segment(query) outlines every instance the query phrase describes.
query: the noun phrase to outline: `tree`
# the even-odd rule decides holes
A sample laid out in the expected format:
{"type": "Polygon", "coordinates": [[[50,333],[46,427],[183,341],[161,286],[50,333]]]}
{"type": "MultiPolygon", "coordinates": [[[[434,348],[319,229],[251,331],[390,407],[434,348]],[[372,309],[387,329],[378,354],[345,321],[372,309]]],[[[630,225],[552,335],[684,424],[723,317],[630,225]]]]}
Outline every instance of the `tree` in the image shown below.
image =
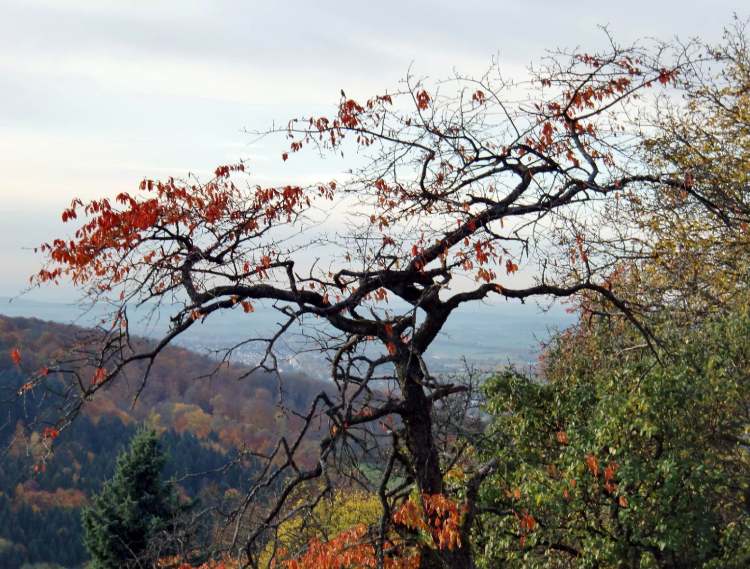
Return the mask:
{"type": "Polygon", "coordinates": [[[666,366],[628,330],[610,323],[583,323],[559,336],[547,349],[542,377],[529,377],[510,371],[487,382],[488,408],[493,418],[481,451],[498,461],[497,471],[482,487],[483,532],[477,534],[478,548],[484,551],[483,566],[533,567],[745,567],[750,559],[750,458],[746,436],[750,418],[750,316],[746,304],[727,316],[711,317],[687,331],[667,317],[659,327],[660,337],[673,355],[666,366]]]}
{"type": "Polygon", "coordinates": [[[63,428],[84,402],[133,369],[145,383],[154,360],[168,343],[220,310],[243,310],[251,321],[255,303],[266,302],[279,311],[279,329],[262,337],[238,338],[237,346],[254,340],[265,347],[258,369],[276,370],[276,343],[297,322],[328,358],[335,393],[321,392],[305,416],[303,429],[280,440],[240,508],[230,516],[234,529],[229,545],[253,565],[288,513],[288,498],[312,480],[323,479],[323,486],[310,486],[313,503],[344,475],[378,492],[383,505],[382,528],[413,530],[393,518],[415,488],[429,528],[443,515],[430,504],[460,499],[461,522],[455,529],[459,546],[445,548],[419,542],[422,566],[470,567],[473,563],[469,537],[475,518],[474,503],[478,482],[492,472],[492,464],[479,465],[468,475],[466,494],[447,498],[446,476],[462,452],[455,428],[435,428],[435,411],[466,395],[468,386],[434,376],[423,357],[453,312],[467,302],[479,302],[493,295],[509,301],[543,297],[570,297],[587,292],[604,299],[653,341],[637,305],[623,299],[615,277],[623,260],[648,255],[648,245],[633,237],[640,229],[632,224],[603,227],[626,195],[648,195],[665,187],[687,188],[682,172],[658,172],[645,166],[639,156],[642,135],[630,117],[653,86],[673,85],[680,74],[689,72],[690,49],[673,51],[662,45],[622,48],[614,44],[601,54],[556,54],[524,84],[509,84],[493,71],[478,79],[459,77],[431,88],[408,77],[403,90],[359,102],[343,94],[335,116],[292,120],[283,132],[290,139],[284,162],[307,147],[338,154],[351,142],[364,157],[344,181],[273,187],[244,184],[245,164],[220,166],[211,180],[142,180],[139,195],[122,194],[84,204],[76,199],[62,215],[65,222],[86,215],[73,236],[41,246],[50,263],[36,276],[37,282],[56,282],[66,277],[87,290],[94,301],[115,303],[114,323],[91,351],[80,350],[71,361],[49,366],[51,375],[71,378],[63,428]],[[154,346],[130,340],[126,310],[140,302],[170,313],[172,329],[154,346]],[[321,417],[329,422],[329,435],[321,440],[317,461],[304,465],[297,455],[311,426],[321,417]],[[325,213],[337,204],[348,209],[348,227],[337,240],[325,237],[325,213]],[[362,467],[379,463],[381,480],[374,483],[362,467]],[[258,498],[272,487],[279,491],[267,508],[258,498]],[[519,275],[523,264],[537,270],[535,283],[519,275]],[[402,477],[403,485],[388,484],[392,476],[402,477]]]}
{"type": "Polygon", "coordinates": [[[685,184],[681,187],[666,185],[661,191],[627,200],[627,207],[617,213],[629,217],[640,229],[640,239],[650,243],[649,255],[639,263],[631,262],[628,268],[629,300],[652,310],[668,309],[676,320],[678,316],[687,323],[733,308],[737,292],[746,288],[750,271],[747,253],[750,242],[750,100],[750,51],[745,22],[737,19],[725,30],[724,39],[719,45],[703,45],[701,61],[679,79],[681,98],[664,98],[648,112],[650,128],[644,133],[643,156],[656,172],[670,172],[675,176],[684,176],[685,184]]]}
{"type": "Polygon", "coordinates": [[[93,497],[92,504],[81,512],[84,531],[84,542],[91,556],[91,567],[97,569],[110,569],[128,567],[150,567],[155,560],[171,551],[154,546],[155,540],[162,532],[173,530],[180,509],[173,485],[161,481],[161,473],[165,460],[155,431],[143,427],[134,435],[129,448],[118,456],[114,477],[105,483],[100,493],[93,497]]]}

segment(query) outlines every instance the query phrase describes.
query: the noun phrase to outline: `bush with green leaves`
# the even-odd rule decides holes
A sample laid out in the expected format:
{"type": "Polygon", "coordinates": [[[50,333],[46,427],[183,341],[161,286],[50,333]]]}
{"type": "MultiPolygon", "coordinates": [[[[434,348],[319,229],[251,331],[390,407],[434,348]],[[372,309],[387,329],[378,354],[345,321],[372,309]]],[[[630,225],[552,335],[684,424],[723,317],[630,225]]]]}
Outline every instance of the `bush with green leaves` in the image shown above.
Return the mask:
{"type": "Polygon", "coordinates": [[[558,336],[547,349],[539,378],[509,370],[493,378],[486,387],[491,424],[483,454],[498,461],[498,470],[482,487],[482,525],[475,535],[483,567],[686,567],[737,568],[750,566],[750,314],[745,307],[732,314],[690,326],[664,322],[657,328],[663,344],[658,356],[630,329],[614,322],[584,323],[558,336]]]}

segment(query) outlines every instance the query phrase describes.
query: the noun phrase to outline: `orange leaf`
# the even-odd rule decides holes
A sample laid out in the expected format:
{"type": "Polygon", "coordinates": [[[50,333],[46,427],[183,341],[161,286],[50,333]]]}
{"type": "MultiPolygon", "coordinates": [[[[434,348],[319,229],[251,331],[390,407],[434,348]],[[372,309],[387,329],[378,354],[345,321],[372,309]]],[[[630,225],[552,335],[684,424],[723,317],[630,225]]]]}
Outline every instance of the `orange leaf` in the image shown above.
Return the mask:
{"type": "Polygon", "coordinates": [[[53,427],[45,427],[42,432],[42,436],[43,438],[53,440],[59,436],[59,430],[53,427]]]}
{"type": "Polygon", "coordinates": [[[20,365],[21,360],[21,356],[20,351],[17,347],[13,348],[10,352],[10,356],[12,360],[15,365],[20,365]]]}
{"type": "Polygon", "coordinates": [[[604,470],[604,480],[607,482],[611,481],[614,477],[617,470],[619,466],[616,462],[611,462],[604,470]]]}
{"type": "Polygon", "coordinates": [[[107,376],[107,372],[105,368],[98,367],[96,370],[92,381],[92,385],[99,385],[105,380],[107,376]]]}
{"type": "Polygon", "coordinates": [[[595,456],[590,454],[591,455],[587,455],[585,460],[588,468],[594,477],[598,477],[599,473],[599,465],[598,460],[595,456]]]}
{"type": "Polygon", "coordinates": [[[521,515],[520,522],[520,526],[523,531],[533,531],[537,523],[534,517],[527,512],[521,515]]]}
{"type": "Polygon", "coordinates": [[[421,110],[426,110],[429,106],[430,101],[431,99],[429,94],[424,90],[420,90],[416,95],[417,106],[421,110]]]}

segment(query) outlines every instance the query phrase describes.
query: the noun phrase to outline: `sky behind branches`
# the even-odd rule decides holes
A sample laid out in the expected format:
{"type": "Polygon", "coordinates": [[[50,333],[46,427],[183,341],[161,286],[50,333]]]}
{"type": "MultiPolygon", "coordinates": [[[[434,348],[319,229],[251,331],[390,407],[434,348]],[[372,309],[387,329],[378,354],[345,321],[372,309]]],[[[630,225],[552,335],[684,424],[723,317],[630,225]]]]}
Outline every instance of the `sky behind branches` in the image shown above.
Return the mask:
{"type": "MultiPolygon", "coordinates": [[[[344,169],[337,161],[281,163],[282,142],[266,139],[258,143],[242,129],[263,129],[293,116],[330,112],[343,88],[349,97],[362,98],[396,88],[411,66],[413,75],[440,78],[455,72],[479,76],[496,57],[507,75],[522,78],[526,65],[541,58],[547,49],[580,47],[591,52],[607,41],[599,26],[606,26],[619,44],[645,37],[717,40],[735,12],[746,18],[744,2],[720,0],[709,2],[645,1],[611,2],[537,0],[493,2],[391,1],[372,2],[216,0],[0,0],[0,256],[3,260],[0,295],[17,295],[39,263],[30,248],[65,231],[58,214],[75,195],[87,199],[133,190],[144,176],[156,178],[211,171],[215,165],[247,158],[261,183],[299,173],[328,180],[344,169]]],[[[46,291],[41,297],[61,295],[62,291],[46,291]]]]}

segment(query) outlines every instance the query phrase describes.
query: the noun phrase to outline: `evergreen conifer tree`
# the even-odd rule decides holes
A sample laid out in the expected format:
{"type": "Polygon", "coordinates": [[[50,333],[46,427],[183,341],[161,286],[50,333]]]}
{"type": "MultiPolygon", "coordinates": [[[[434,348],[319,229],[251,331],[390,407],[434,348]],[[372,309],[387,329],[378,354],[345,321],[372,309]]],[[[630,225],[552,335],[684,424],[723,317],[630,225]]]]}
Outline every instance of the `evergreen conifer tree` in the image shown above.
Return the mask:
{"type": "MultiPolygon", "coordinates": [[[[157,435],[153,429],[142,428],[134,436],[128,449],[118,456],[114,477],[105,483],[100,493],[94,496],[91,505],[82,511],[85,544],[91,556],[90,569],[110,569],[151,567],[156,557],[158,548],[149,547],[153,539],[159,532],[169,529],[180,510],[174,486],[161,480],[161,473],[165,460],[157,435]]],[[[169,552],[159,551],[160,556],[169,552]]]]}

